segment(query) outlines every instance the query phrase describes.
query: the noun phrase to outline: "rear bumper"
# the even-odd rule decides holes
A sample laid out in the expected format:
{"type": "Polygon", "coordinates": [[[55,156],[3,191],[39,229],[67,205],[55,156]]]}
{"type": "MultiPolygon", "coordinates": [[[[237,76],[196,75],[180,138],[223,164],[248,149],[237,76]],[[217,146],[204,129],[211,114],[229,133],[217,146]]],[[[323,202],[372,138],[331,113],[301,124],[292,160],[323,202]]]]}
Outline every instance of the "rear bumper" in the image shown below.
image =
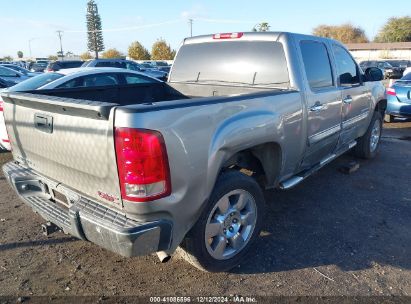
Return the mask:
{"type": "Polygon", "coordinates": [[[387,101],[387,105],[386,114],[397,116],[410,117],[411,117],[411,104],[407,103],[399,102],[395,96],[389,96],[388,100],[387,101]]]}
{"type": "Polygon", "coordinates": [[[3,166],[4,175],[22,200],[46,220],[52,222],[65,232],[81,239],[90,241],[102,247],[126,257],[144,255],[155,252],[166,250],[170,247],[172,228],[172,223],[167,220],[161,220],[150,222],[138,222],[128,218],[124,215],[73,192],[66,198],[70,203],[66,206],[56,203],[52,196],[50,189],[52,182],[30,170],[14,162],[10,162],[3,166]]]}

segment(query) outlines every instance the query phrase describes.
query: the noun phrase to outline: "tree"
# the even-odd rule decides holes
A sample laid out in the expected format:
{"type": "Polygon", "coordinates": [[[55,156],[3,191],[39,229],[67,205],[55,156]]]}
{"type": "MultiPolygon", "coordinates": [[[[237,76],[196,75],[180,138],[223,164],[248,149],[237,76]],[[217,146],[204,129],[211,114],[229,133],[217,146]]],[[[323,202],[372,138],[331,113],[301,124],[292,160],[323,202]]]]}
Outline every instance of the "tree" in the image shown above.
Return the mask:
{"type": "Polygon", "coordinates": [[[85,52],[81,54],[80,57],[83,61],[84,61],[88,60],[93,59],[92,55],[88,52],[85,52]]]}
{"type": "Polygon", "coordinates": [[[331,38],[338,40],[344,43],[362,43],[369,42],[368,38],[367,38],[363,29],[359,27],[356,27],[351,24],[347,24],[337,25],[339,26],[321,25],[317,26],[313,31],[313,35],[324,37],[331,38]]]}
{"type": "Polygon", "coordinates": [[[136,41],[132,43],[131,44],[128,49],[128,56],[133,59],[136,60],[149,60],[150,58],[150,54],[149,52],[140,42],[136,41]]]}
{"type": "Polygon", "coordinates": [[[153,60],[170,60],[174,59],[173,53],[175,52],[171,49],[169,44],[167,44],[165,40],[160,38],[154,43],[152,47],[151,58],[153,60]]]}
{"type": "Polygon", "coordinates": [[[375,37],[374,42],[411,42],[411,16],[406,16],[404,17],[394,17],[390,18],[379,32],[377,36],[375,37]]]}
{"type": "Polygon", "coordinates": [[[95,58],[98,58],[98,53],[105,49],[103,39],[101,20],[100,16],[98,12],[97,4],[93,0],[89,0],[87,4],[87,13],[86,17],[88,42],[88,50],[95,53],[95,58]]]}
{"type": "Polygon", "coordinates": [[[5,61],[13,61],[13,57],[9,56],[5,56],[3,59],[5,61]]]}
{"type": "Polygon", "coordinates": [[[21,58],[19,59],[23,58],[23,52],[22,51],[18,51],[17,54],[18,58],[21,58]]]}
{"type": "Polygon", "coordinates": [[[102,53],[102,57],[105,58],[121,58],[125,56],[115,48],[111,48],[102,53]]]}
{"type": "Polygon", "coordinates": [[[48,60],[54,61],[58,60],[58,56],[54,55],[49,55],[48,58],[48,60]]]}
{"type": "Polygon", "coordinates": [[[263,23],[260,23],[254,26],[254,29],[253,27],[252,31],[257,32],[257,31],[260,32],[264,32],[269,31],[270,27],[272,27],[268,24],[270,23],[265,22],[261,22],[263,23]]]}

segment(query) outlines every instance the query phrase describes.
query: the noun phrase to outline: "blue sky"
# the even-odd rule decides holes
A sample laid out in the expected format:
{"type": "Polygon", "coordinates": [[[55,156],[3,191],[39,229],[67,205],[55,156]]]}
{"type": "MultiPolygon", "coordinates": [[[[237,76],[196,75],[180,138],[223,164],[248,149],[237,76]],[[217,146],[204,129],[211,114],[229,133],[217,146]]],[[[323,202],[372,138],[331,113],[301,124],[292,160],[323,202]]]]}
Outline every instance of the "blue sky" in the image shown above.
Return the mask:
{"type": "MultiPolygon", "coordinates": [[[[105,48],[114,47],[125,53],[131,41],[138,40],[150,50],[153,42],[160,37],[165,39],[176,49],[184,37],[189,36],[188,18],[194,18],[193,35],[221,32],[248,31],[258,22],[267,21],[271,26],[271,30],[289,31],[309,34],[317,24],[339,24],[349,22],[364,29],[370,39],[374,36],[389,17],[411,15],[410,0],[397,0],[392,3],[380,0],[353,0],[333,1],[327,0],[293,1],[259,0],[254,1],[232,0],[189,1],[177,0],[171,1],[159,0],[155,1],[121,0],[96,0],[103,24],[105,48]]],[[[14,1],[0,0],[0,22],[1,28],[0,57],[7,55],[15,57],[18,50],[22,50],[25,55],[29,55],[29,40],[31,40],[32,55],[37,57],[55,54],[59,47],[56,31],[63,30],[63,50],[79,54],[86,50],[85,17],[87,0],[22,0],[18,10],[14,1]]]]}

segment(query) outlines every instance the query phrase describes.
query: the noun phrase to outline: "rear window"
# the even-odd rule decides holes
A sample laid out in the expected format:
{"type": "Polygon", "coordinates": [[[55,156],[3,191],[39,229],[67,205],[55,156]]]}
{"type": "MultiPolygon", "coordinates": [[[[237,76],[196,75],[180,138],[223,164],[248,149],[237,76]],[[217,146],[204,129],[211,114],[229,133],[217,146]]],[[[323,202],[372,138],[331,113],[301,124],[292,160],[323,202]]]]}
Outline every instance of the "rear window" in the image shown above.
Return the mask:
{"type": "Polygon", "coordinates": [[[76,68],[81,66],[82,64],[82,62],[78,61],[80,62],[60,62],[60,65],[61,67],[66,69],[67,68],[76,68]]]}
{"type": "Polygon", "coordinates": [[[101,62],[97,62],[96,67],[109,67],[118,68],[122,68],[126,69],[126,64],[125,62],[111,61],[99,61],[101,62]]]}
{"type": "Polygon", "coordinates": [[[171,81],[182,82],[192,81],[202,83],[202,82],[233,83],[248,85],[281,86],[289,86],[289,77],[285,55],[282,44],[278,42],[262,41],[220,41],[215,42],[184,45],[179,51],[174,64],[171,77],[171,81]]]}
{"type": "Polygon", "coordinates": [[[57,73],[44,73],[21,82],[14,86],[9,89],[9,91],[28,91],[37,89],[51,82],[64,76],[64,75],[57,73]]]}
{"type": "Polygon", "coordinates": [[[411,72],[408,73],[401,78],[401,80],[410,81],[411,81],[411,72]]]}

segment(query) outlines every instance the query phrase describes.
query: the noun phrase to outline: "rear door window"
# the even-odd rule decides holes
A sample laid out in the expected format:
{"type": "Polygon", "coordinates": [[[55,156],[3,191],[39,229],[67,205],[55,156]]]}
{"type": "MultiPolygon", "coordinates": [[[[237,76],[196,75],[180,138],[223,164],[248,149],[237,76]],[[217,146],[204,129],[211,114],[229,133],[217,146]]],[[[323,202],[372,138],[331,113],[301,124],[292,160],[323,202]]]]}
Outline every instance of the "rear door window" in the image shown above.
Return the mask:
{"type": "Polygon", "coordinates": [[[300,44],[307,79],[311,89],[316,90],[334,86],[332,72],[329,56],[325,44],[315,41],[302,41],[300,44]]]}

